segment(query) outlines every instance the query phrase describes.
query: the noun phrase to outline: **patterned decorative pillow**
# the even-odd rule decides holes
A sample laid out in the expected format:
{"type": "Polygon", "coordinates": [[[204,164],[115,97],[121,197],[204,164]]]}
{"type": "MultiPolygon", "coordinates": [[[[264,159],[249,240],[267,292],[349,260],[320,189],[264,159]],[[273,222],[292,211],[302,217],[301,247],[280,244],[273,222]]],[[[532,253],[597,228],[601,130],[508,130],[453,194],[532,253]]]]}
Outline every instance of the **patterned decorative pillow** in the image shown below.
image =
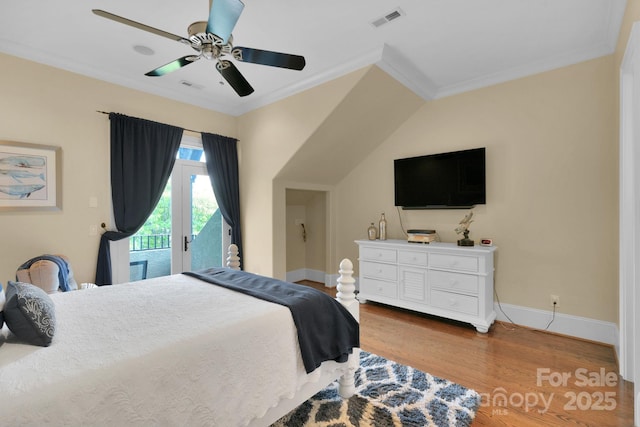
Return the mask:
{"type": "Polygon", "coordinates": [[[49,295],[42,289],[34,285],[26,283],[9,281],[6,293],[6,300],[4,308],[4,320],[11,331],[19,339],[33,345],[47,346],[51,344],[55,331],[55,306],[49,295]]]}

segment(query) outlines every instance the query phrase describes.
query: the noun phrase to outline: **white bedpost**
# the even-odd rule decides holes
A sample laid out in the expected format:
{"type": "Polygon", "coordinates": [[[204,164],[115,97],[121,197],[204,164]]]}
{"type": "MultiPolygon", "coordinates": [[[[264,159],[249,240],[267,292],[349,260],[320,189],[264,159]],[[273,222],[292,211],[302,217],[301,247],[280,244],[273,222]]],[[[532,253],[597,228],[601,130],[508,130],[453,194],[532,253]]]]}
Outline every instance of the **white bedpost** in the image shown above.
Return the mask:
{"type": "MultiPolygon", "coordinates": [[[[359,304],[355,294],[355,280],[353,277],[353,265],[351,261],[345,258],[340,263],[339,277],[337,280],[337,299],[352,315],[359,323],[359,304]]],[[[343,374],[339,380],[339,394],[344,398],[350,398],[355,392],[355,372],[359,366],[359,348],[354,348],[351,356],[350,356],[343,374]]]]}
{"type": "Polygon", "coordinates": [[[337,280],[337,299],[342,305],[346,307],[357,321],[359,321],[359,304],[355,294],[355,280],[353,277],[353,265],[351,261],[345,258],[341,262],[339,268],[339,276],[337,280]]]}
{"type": "Polygon", "coordinates": [[[238,255],[239,252],[236,244],[231,244],[228,248],[228,256],[226,260],[226,266],[229,268],[236,270],[240,270],[240,259],[238,255]]]}

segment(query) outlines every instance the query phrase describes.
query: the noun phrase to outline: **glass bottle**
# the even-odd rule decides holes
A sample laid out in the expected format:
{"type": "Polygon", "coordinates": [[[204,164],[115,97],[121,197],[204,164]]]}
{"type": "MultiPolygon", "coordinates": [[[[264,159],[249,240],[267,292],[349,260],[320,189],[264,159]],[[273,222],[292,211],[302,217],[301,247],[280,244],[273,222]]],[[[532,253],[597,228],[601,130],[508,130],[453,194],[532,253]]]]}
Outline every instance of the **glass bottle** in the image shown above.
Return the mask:
{"type": "Polygon", "coordinates": [[[368,228],[368,236],[369,240],[376,240],[377,234],[377,230],[373,222],[371,222],[371,224],[368,228]]]}
{"type": "Polygon", "coordinates": [[[382,240],[386,240],[386,222],[385,215],[386,214],[382,213],[381,218],[379,222],[379,239],[382,240]]]}

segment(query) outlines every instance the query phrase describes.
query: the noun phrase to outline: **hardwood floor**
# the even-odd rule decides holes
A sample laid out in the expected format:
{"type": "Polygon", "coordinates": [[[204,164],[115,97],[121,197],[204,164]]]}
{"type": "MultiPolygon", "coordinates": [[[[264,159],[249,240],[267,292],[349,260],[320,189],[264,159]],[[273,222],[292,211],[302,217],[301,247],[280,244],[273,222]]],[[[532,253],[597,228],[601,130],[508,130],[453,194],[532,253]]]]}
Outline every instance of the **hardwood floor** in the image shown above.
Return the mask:
{"type": "MultiPolygon", "coordinates": [[[[633,426],[633,385],[617,376],[618,368],[614,350],[611,346],[572,338],[500,322],[495,323],[487,334],[478,333],[472,326],[373,303],[360,304],[361,347],[365,350],[474,389],[482,395],[482,403],[472,426],[549,426],[572,425],[601,427],[616,426],[633,426]]],[[[314,282],[302,281],[335,297],[336,290],[314,282]]]]}

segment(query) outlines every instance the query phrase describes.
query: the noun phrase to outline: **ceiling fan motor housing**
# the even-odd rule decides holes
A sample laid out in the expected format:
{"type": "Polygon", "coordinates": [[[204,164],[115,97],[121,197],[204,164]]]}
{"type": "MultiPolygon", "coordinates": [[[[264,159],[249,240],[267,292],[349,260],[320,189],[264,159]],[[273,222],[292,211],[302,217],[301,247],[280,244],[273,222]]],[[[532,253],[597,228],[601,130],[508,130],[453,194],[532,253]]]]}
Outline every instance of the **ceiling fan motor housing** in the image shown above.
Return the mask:
{"type": "Polygon", "coordinates": [[[206,29],[207,25],[207,21],[199,21],[191,24],[188,28],[189,39],[192,44],[192,48],[199,52],[202,52],[203,56],[208,59],[212,59],[220,57],[221,55],[230,53],[232,49],[232,36],[229,36],[229,42],[223,45],[223,39],[212,33],[207,33],[206,29]]]}

